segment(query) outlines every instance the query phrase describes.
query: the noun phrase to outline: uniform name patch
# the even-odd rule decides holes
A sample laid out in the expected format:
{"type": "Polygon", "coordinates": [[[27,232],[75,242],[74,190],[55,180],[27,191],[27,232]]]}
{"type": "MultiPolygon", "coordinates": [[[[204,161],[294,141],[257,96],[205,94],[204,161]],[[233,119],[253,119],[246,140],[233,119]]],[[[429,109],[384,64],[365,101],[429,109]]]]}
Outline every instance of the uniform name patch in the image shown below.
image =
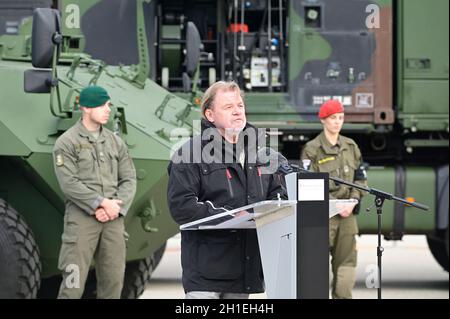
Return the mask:
{"type": "Polygon", "coordinates": [[[321,164],[322,164],[326,163],[330,161],[332,161],[336,159],[335,157],[327,157],[325,158],[324,158],[318,161],[319,166],[321,164]]]}

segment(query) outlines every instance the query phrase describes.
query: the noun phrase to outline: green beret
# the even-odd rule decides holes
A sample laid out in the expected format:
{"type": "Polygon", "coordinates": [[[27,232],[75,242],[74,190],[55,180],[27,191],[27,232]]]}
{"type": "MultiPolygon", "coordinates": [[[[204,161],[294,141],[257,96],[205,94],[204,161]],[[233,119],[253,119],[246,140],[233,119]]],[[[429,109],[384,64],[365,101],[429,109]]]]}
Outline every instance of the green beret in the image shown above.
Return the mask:
{"type": "Polygon", "coordinates": [[[110,97],[105,89],[99,86],[86,86],[81,92],[79,98],[79,102],[80,106],[90,108],[95,108],[103,105],[108,101],[110,100],[110,97]]]}

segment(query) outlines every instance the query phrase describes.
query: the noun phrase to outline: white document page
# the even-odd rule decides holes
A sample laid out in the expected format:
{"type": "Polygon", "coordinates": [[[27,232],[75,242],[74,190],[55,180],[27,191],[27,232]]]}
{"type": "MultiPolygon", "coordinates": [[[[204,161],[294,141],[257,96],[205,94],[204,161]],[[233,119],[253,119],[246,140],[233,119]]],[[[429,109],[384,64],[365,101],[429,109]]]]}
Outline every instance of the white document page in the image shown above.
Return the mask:
{"type": "Polygon", "coordinates": [[[340,213],[342,210],[347,208],[352,209],[357,205],[358,201],[359,200],[353,199],[330,199],[329,202],[329,218],[330,218],[340,213]]]}
{"type": "Polygon", "coordinates": [[[324,201],[324,179],[298,179],[298,201],[324,201]]]}

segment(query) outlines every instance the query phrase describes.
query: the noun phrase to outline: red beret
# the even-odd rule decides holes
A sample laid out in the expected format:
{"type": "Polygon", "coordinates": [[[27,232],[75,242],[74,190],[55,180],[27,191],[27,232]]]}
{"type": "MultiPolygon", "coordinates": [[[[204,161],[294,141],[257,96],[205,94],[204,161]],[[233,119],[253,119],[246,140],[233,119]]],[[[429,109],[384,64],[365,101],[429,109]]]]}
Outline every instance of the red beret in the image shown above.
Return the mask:
{"type": "Polygon", "coordinates": [[[344,109],[341,103],[337,100],[329,100],[322,104],[322,105],[319,111],[319,118],[322,119],[327,118],[327,117],[336,113],[343,113],[344,109]]]}

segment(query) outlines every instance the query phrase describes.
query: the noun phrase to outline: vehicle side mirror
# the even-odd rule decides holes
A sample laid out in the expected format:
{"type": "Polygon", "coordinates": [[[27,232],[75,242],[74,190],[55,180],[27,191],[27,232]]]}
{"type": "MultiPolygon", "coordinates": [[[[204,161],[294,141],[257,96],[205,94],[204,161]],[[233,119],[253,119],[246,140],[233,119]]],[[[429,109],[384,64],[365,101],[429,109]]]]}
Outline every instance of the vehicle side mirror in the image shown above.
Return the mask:
{"type": "Polygon", "coordinates": [[[36,8],[33,13],[32,36],[32,65],[37,68],[51,68],[55,45],[59,45],[62,39],[60,33],[60,19],[58,11],[50,8],[36,8]]]}
{"type": "Polygon", "coordinates": [[[24,73],[24,91],[28,93],[51,93],[51,86],[57,85],[52,78],[52,74],[51,70],[37,70],[33,69],[31,70],[26,70],[24,73]]]}

